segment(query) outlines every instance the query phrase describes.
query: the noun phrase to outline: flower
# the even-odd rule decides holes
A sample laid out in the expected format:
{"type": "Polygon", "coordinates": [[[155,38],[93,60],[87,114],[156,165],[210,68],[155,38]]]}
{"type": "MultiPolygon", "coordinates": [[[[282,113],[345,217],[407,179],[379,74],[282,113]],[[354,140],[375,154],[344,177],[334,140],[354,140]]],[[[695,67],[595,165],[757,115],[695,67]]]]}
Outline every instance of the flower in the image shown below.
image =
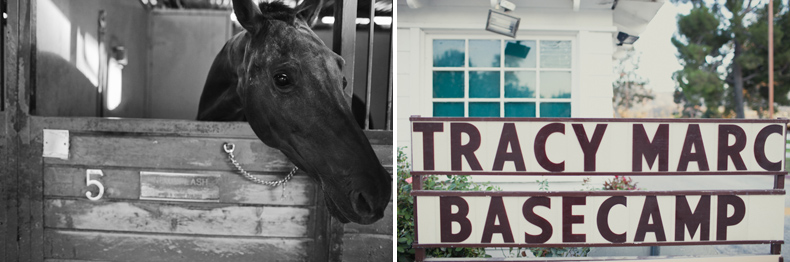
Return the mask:
{"type": "Polygon", "coordinates": [[[410,177],[404,180],[409,184],[413,183],[412,182],[412,177],[410,177]]]}

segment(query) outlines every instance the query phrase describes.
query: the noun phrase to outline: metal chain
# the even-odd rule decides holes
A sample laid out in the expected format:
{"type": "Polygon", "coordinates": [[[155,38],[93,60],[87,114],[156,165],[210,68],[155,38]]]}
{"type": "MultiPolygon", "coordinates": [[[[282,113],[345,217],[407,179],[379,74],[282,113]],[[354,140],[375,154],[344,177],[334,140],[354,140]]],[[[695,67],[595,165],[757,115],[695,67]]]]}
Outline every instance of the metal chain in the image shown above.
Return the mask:
{"type": "Polygon", "coordinates": [[[249,180],[256,183],[270,186],[275,187],[286,183],[291,180],[294,175],[298,169],[295,165],[285,178],[279,180],[273,181],[267,181],[259,179],[253,176],[243,169],[236,159],[233,153],[235,145],[231,143],[225,143],[223,146],[224,151],[226,152],[231,162],[242,175],[249,180]]]}

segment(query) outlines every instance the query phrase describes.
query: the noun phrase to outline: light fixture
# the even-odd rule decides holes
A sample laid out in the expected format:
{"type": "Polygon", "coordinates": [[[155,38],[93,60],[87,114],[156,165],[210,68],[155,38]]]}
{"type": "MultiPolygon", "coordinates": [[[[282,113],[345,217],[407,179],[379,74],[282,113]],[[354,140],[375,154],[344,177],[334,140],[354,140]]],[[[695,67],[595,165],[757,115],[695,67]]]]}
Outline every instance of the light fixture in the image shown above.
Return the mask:
{"type": "Polygon", "coordinates": [[[618,32],[617,39],[620,42],[616,45],[621,46],[625,44],[630,45],[631,45],[640,38],[637,36],[630,35],[626,33],[622,32],[618,32]]]}
{"type": "Polygon", "coordinates": [[[500,13],[490,9],[486,26],[486,30],[496,33],[516,38],[515,37],[520,23],[520,18],[500,13]]]}

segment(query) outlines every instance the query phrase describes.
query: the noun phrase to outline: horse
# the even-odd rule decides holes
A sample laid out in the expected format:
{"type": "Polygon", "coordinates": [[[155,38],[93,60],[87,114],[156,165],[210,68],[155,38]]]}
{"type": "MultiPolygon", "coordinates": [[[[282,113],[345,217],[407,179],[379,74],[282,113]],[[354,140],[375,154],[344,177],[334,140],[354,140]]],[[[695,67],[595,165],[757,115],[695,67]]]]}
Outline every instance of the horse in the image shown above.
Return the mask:
{"type": "Polygon", "coordinates": [[[292,8],[278,2],[254,4],[249,0],[233,0],[234,13],[244,30],[231,38],[223,47],[212,64],[199,103],[198,121],[247,121],[258,138],[267,145],[280,150],[292,162],[317,182],[324,193],[327,207],[333,217],[343,223],[370,224],[382,218],[391,197],[391,177],[378,160],[368,140],[356,121],[342,91],[346,84],[342,71],[345,61],[328,48],[308,26],[318,15],[315,5],[292,8]]]}

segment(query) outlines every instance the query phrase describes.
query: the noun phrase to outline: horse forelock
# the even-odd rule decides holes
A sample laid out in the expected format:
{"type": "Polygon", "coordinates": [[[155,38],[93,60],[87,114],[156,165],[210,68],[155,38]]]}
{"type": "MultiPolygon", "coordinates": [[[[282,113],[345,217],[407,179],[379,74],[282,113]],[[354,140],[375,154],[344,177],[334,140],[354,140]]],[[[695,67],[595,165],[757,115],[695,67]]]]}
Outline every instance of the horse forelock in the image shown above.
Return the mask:
{"type": "Polygon", "coordinates": [[[265,20],[280,20],[292,25],[295,23],[297,16],[297,11],[283,3],[275,1],[276,2],[263,2],[259,3],[259,8],[261,11],[265,20]]]}

